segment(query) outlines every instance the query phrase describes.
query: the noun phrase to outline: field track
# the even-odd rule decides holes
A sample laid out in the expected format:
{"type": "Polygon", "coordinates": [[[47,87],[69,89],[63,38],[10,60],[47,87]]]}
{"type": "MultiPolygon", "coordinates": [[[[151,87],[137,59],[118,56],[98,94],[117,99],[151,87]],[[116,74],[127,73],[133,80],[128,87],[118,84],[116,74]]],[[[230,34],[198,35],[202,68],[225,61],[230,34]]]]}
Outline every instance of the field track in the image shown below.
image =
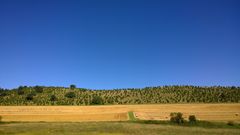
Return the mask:
{"type": "Polygon", "coordinates": [[[229,120],[240,122],[240,104],[156,104],[152,105],[115,105],[93,106],[0,106],[0,116],[2,116],[2,121],[44,121],[48,122],[59,121],[68,121],[72,122],[85,121],[124,121],[128,120],[128,112],[133,111],[136,117],[137,118],[147,120],[169,120],[169,114],[172,112],[182,112],[187,120],[188,115],[196,115],[197,118],[201,120],[216,121],[231,121],[229,120]]]}

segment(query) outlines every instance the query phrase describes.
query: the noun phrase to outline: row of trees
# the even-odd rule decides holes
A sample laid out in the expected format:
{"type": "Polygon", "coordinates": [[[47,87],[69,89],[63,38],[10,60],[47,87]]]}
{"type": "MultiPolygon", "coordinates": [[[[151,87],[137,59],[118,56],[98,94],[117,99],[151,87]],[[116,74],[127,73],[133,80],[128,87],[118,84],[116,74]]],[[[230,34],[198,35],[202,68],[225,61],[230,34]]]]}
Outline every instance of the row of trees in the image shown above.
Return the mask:
{"type": "Polygon", "coordinates": [[[226,102],[239,103],[240,101],[240,87],[223,87],[219,86],[211,87],[187,86],[172,86],[152,87],[148,87],[141,89],[136,89],[132,88],[126,89],[102,90],[92,90],[88,89],[78,88],[74,85],[72,85],[68,88],[60,87],[49,87],[37,86],[33,87],[21,86],[19,88],[10,90],[0,89],[0,105],[82,105],[105,104],[143,104],[166,103],[228,103],[226,102]]]}

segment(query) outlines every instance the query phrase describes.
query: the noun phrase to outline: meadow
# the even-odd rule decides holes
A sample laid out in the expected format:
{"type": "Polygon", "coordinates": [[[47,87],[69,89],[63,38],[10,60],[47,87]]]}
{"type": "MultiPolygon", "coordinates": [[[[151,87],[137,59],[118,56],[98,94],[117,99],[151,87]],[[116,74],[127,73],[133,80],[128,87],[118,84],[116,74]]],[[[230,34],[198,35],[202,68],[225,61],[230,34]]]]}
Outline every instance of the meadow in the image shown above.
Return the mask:
{"type": "Polygon", "coordinates": [[[158,124],[147,124],[127,122],[69,122],[61,122],[55,123],[49,122],[47,123],[32,122],[28,123],[12,123],[0,124],[0,134],[3,135],[220,135],[218,134],[225,135],[239,135],[240,131],[239,127],[235,128],[226,125],[222,127],[214,127],[208,128],[195,126],[197,127],[185,126],[174,125],[158,124]]]}

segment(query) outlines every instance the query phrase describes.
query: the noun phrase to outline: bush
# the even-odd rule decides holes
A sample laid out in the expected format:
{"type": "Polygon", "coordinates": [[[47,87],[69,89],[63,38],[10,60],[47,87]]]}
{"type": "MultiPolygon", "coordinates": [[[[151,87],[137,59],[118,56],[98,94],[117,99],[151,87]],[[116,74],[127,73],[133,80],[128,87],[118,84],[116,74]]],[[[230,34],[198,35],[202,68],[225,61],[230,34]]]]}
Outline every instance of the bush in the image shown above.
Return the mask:
{"type": "Polygon", "coordinates": [[[228,120],[227,125],[232,126],[234,126],[234,122],[233,121],[229,121],[228,120]]]}
{"type": "Polygon", "coordinates": [[[17,90],[18,95],[23,95],[24,94],[24,90],[17,90]]]}
{"type": "Polygon", "coordinates": [[[180,124],[184,122],[183,114],[179,112],[174,112],[170,114],[170,121],[174,123],[180,124]]]}
{"type": "Polygon", "coordinates": [[[24,87],[23,86],[19,86],[17,90],[18,95],[23,95],[24,93],[24,87]]]}
{"type": "Polygon", "coordinates": [[[20,95],[24,95],[26,90],[29,88],[26,86],[19,86],[17,89],[17,94],[20,95]]]}
{"type": "Polygon", "coordinates": [[[70,98],[75,98],[76,96],[74,92],[69,92],[65,94],[65,97],[70,98]]]}
{"type": "Polygon", "coordinates": [[[92,105],[102,105],[103,103],[103,99],[99,96],[94,96],[91,102],[92,105]]]}
{"type": "Polygon", "coordinates": [[[55,95],[51,95],[50,100],[51,101],[57,101],[57,97],[55,95]]]}
{"type": "Polygon", "coordinates": [[[20,86],[16,89],[21,90],[25,89],[24,88],[23,86],[20,86]]]}
{"type": "Polygon", "coordinates": [[[1,91],[0,96],[3,97],[7,96],[7,93],[6,92],[2,92],[1,91]]]}
{"type": "Polygon", "coordinates": [[[43,87],[39,86],[35,86],[34,88],[37,93],[42,93],[43,91],[43,87]]]}
{"type": "Polygon", "coordinates": [[[196,123],[197,120],[195,115],[190,115],[188,119],[190,123],[196,123]]]}
{"type": "Polygon", "coordinates": [[[87,91],[89,89],[83,88],[78,88],[78,90],[83,91],[87,91]]]}
{"type": "Polygon", "coordinates": [[[76,88],[76,85],[72,85],[74,84],[70,85],[70,89],[73,90],[76,88]]]}
{"type": "Polygon", "coordinates": [[[43,87],[39,86],[35,86],[34,89],[37,93],[43,93],[43,87]]]}
{"type": "Polygon", "coordinates": [[[33,100],[33,97],[36,95],[33,93],[31,93],[26,96],[26,100],[33,100]]]}

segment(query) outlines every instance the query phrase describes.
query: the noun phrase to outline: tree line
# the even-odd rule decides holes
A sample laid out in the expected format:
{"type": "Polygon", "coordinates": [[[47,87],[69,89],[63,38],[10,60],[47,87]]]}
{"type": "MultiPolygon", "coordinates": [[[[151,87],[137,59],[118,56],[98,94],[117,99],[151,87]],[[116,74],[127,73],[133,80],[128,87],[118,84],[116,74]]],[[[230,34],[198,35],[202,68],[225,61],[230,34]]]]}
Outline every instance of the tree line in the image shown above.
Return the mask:
{"type": "Polygon", "coordinates": [[[70,85],[68,88],[64,87],[54,87],[36,86],[32,87],[26,86],[21,86],[17,88],[8,90],[0,88],[0,105],[100,105],[123,104],[147,104],[170,103],[240,103],[240,87],[231,86],[231,87],[214,86],[210,87],[190,86],[170,86],[148,87],[139,89],[137,88],[118,89],[106,90],[94,90],[81,88],[77,88],[76,85],[70,85]]]}

